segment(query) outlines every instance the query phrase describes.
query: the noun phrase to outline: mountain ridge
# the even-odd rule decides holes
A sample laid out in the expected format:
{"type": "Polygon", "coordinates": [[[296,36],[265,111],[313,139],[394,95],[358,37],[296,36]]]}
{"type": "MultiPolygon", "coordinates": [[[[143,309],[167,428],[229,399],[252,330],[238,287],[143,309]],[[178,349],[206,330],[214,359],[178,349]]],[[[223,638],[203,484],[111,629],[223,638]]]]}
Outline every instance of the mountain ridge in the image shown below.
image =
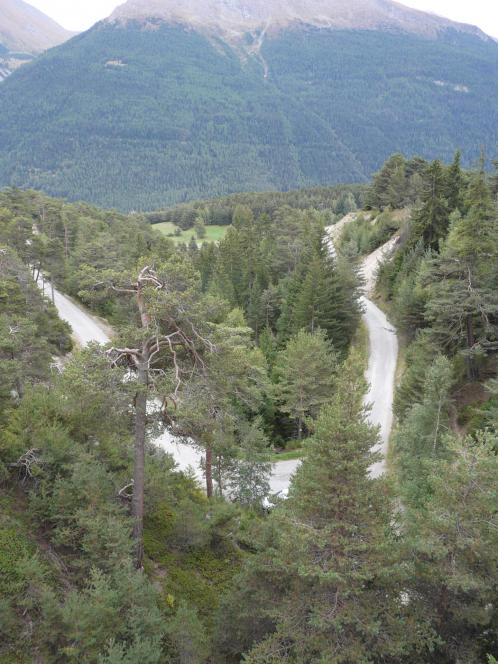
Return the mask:
{"type": "MultiPolygon", "coordinates": [[[[495,155],[498,121],[498,43],[473,32],[444,29],[433,38],[396,29],[362,30],[328,29],[298,22],[274,31],[245,33],[246,40],[232,40],[185,22],[113,17],[41,56],[29,67],[22,68],[0,86],[0,185],[29,187],[74,200],[84,200],[123,210],[149,210],[181,202],[247,191],[287,190],[305,187],[366,181],[392,152],[450,160],[456,149],[461,149],[465,165],[472,165],[482,144],[490,156],[495,155]]],[[[213,0],[208,7],[218,6],[219,0],[213,0]]]]}
{"type": "Polygon", "coordinates": [[[21,0],[0,0],[0,82],[8,76],[16,69],[28,62],[35,56],[50,48],[61,44],[75,34],[66,30],[52,19],[36,8],[21,0]]]}
{"type": "Polygon", "coordinates": [[[36,8],[21,0],[0,0],[0,42],[11,52],[24,52],[32,54],[40,53],[49,48],[59,45],[75,34],[62,27],[54,20],[36,8]]]}
{"type": "Polygon", "coordinates": [[[133,20],[146,22],[151,19],[188,25],[203,32],[219,33],[229,41],[243,40],[244,34],[254,32],[272,34],[293,26],[306,25],[320,28],[348,30],[352,29],[365,30],[397,30],[434,38],[443,31],[450,29],[484,39],[492,39],[476,26],[456,22],[437,15],[410,8],[391,0],[252,0],[249,6],[245,0],[151,0],[128,0],[125,4],[118,6],[107,20],[112,23],[125,23],[133,20]]]}

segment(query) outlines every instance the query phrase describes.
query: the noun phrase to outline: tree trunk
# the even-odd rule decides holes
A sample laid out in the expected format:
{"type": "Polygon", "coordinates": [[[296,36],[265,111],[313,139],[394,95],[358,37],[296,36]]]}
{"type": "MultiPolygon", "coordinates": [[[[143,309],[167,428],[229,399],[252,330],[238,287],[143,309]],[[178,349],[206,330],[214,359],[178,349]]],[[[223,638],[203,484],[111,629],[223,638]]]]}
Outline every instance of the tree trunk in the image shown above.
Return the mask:
{"type": "Polygon", "coordinates": [[[298,438],[301,442],[303,435],[303,421],[302,417],[299,417],[298,422],[298,438]]]}
{"type": "Polygon", "coordinates": [[[65,259],[67,260],[69,257],[69,234],[67,224],[68,223],[64,222],[64,247],[65,259]]]}
{"type": "Polygon", "coordinates": [[[210,445],[206,449],[205,469],[206,477],[206,489],[208,498],[212,498],[214,493],[213,488],[212,465],[213,451],[210,445]]]}
{"type": "Polygon", "coordinates": [[[133,530],[133,537],[135,544],[135,564],[137,569],[143,569],[143,537],[144,503],[145,457],[145,446],[147,415],[148,362],[147,353],[143,353],[140,358],[137,375],[138,381],[138,388],[136,396],[135,413],[134,469],[134,482],[132,502],[133,530]]]}
{"type": "Polygon", "coordinates": [[[219,496],[223,498],[223,488],[222,467],[222,461],[220,456],[218,456],[217,459],[217,479],[219,496]]]}
{"type": "MultiPolygon", "coordinates": [[[[476,381],[479,377],[479,373],[475,358],[469,355],[466,359],[467,374],[469,381],[476,381]]],[[[475,338],[474,333],[472,316],[468,315],[466,320],[467,332],[467,346],[470,351],[475,345],[475,338]]]]}
{"type": "Polygon", "coordinates": [[[137,304],[139,311],[142,325],[143,329],[148,329],[150,325],[150,317],[147,311],[143,295],[142,289],[142,285],[139,284],[137,292],[137,304]]]}

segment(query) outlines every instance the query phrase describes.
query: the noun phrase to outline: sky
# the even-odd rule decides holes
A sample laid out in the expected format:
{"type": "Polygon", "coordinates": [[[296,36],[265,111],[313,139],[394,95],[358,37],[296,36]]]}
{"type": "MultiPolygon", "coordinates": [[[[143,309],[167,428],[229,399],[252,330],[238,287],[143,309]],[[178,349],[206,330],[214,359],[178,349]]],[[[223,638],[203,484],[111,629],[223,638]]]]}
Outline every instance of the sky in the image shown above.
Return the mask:
{"type": "MultiPolygon", "coordinates": [[[[487,33],[498,38],[498,0],[401,0],[402,4],[419,9],[433,12],[454,20],[477,25],[487,33]]],[[[69,30],[81,31],[87,29],[96,22],[108,16],[123,0],[26,0],[32,5],[38,8],[69,30]]]]}

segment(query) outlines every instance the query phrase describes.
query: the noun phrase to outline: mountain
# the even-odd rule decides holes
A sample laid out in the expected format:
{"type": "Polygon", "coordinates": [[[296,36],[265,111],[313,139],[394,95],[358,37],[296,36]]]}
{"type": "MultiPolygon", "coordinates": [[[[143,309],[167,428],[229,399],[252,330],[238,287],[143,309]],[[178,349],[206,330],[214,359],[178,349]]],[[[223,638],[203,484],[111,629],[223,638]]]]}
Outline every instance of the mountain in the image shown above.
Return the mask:
{"type": "Polygon", "coordinates": [[[409,32],[433,37],[448,28],[486,38],[484,34],[476,27],[456,23],[438,16],[411,9],[390,0],[251,0],[250,4],[245,0],[182,0],[179,4],[178,0],[130,0],[117,8],[110,18],[111,22],[136,20],[146,22],[153,17],[169,23],[180,23],[207,33],[220,34],[232,41],[243,38],[254,31],[276,32],[299,24],[328,29],[395,30],[409,32]]]}
{"type": "Polygon", "coordinates": [[[32,59],[34,55],[42,52],[47,49],[60,44],[69,39],[72,34],[40,11],[22,0],[0,0],[0,81],[10,74],[14,69],[32,59]]]}
{"type": "Polygon", "coordinates": [[[28,186],[73,199],[82,199],[126,210],[147,210],[178,202],[242,191],[282,189],[342,182],[364,182],[395,151],[447,159],[460,147],[467,162],[475,159],[482,144],[493,154],[498,130],[498,44],[476,28],[403,7],[387,0],[253,0],[250,4],[237,0],[131,0],[90,30],[40,57],[0,85],[0,185],[28,186]]]}

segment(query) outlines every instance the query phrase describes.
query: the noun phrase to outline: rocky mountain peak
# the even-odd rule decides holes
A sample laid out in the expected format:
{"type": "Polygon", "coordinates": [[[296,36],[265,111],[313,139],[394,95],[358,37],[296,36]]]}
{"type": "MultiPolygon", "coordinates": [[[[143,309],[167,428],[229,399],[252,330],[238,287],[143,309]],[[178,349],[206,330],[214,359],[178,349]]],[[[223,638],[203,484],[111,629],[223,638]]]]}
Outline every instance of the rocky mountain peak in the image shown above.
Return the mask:
{"type": "Polygon", "coordinates": [[[435,15],[412,9],[391,0],[128,0],[111,15],[110,20],[116,22],[162,20],[166,22],[185,24],[202,31],[219,33],[223,36],[235,38],[245,33],[257,31],[276,31],[299,24],[333,29],[384,30],[408,32],[434,37],[442,31],[451,28],[485,38],[484,34],[478,28],[453,22],[435,15]]]}

